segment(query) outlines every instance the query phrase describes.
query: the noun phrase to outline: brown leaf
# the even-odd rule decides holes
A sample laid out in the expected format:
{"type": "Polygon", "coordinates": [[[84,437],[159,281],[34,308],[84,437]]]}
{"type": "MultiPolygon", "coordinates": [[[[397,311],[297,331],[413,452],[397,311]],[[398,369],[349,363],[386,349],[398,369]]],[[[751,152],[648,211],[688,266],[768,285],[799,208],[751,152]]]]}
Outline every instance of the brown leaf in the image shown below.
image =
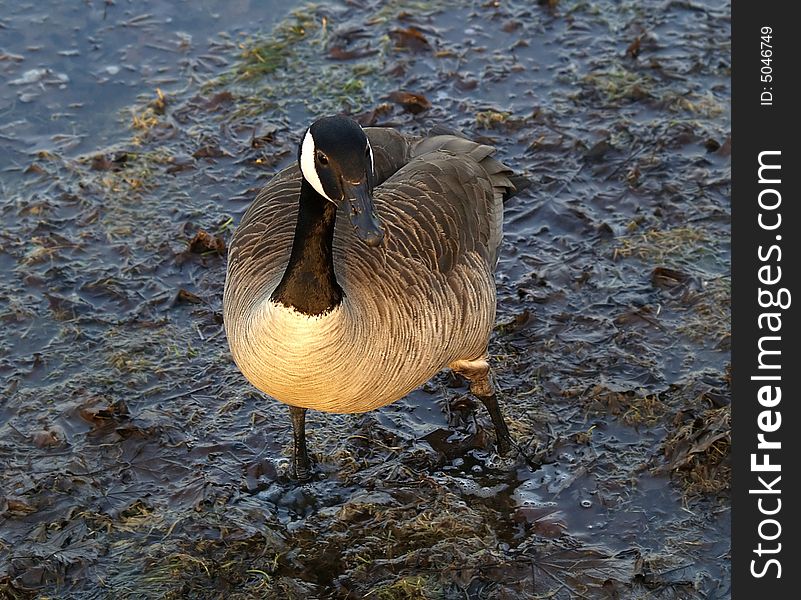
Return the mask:
{"type": "Polygon", "coordinates": [[[189,250],[194,253],[216,252],[217,254],[224,255],[226,250],[224,240],[219,236],[213,235],[203,230],[199,230],[189,243],[189,250]]]}
{"type": "Polygon", "coordinates": [[[33,163],[26,167],[23,172],[27,174],[46,174],[47,172],[42,166],[37,163],[33,163]]]}
{"type": "Polygon", "coordinates": [[[124,401],[118,400],[110,403],[107,399],[100,397],[94,396],[87,399],[82,405],[78,407],[78,415],[85,421],[99,428],[109,424],[117,425],[122,421],[129,418],[129,410],[124,401]]]}
{"type": "Polygon", "coordinates": [[[355,48],[349,50],[337,45],[329,48],[329,58],[333,60],[349,60],[373,55],[378,53],[378,50],[369,48],[368,46],[363,46],[355,48]]]}
{"type": "Polygon", "coordinates": [[[701,453],[707,451],[716,441],[723,439],[729,439],[730,435],[730,431],[724,431],[722,432],[708,432],[699,438],[697,442],[688,450],[688,454],[701,453]]]}
{"type": "Polygon", "coordinates": [[[478,80],[469,76],[459,75],[455,83],[455,87],[460,90],[464,91],[468,91],[473,90],[478,86],[478,80]]]}
{"type": "Polygon", "coordinates": [[[723,156],[731,156],[731,135],[728,135],[720,146],[716,151],[716,154],[723,156]]]}
{"type": "Polygon", "coordinates": [[[51,428],[37,431],[31,434],[31,441],[39,448],[62,447],[66,445],[66,434],[62,427],[56,426],[52,426],[51,428]]]}
{"type": "Polygon", "coordinates": [[[655,287],[663,289],[672,289],[687,283],[690,279],[690,277],[687,273],[666,267],[656,267],[651,274],[651,281],[655,287]]]}
{"type": "Polygon", "coordinates": [[[8,497],[5,502],[7,506],[7,511],[12,513],[25,514],[36,512],[38,509],[26,501],[20,498],[14,498],[8,497]]]}
{"type": "Polygon", "coordinates": [[[176,298],[176,303],[184,302],[194,304],[200,304],[203,302],[201,298],[195,294],[182,288],[178,292],[176,298]]]}
{"type": "Polygon", "coordinates": [[[402,29],[396,29],[389,32],[390,37],[394,42],[396,47],[416,51],[426,51],[431,49],[431,45],[425,36],[417,29],[413,27],[402,29]]]}
{"type": "Polygon", "coordinates": [[[641,43],[641,37],[639,36],[634,39],[634,41],[626,48],[626,55],[630,56],[631,58],[636,59],[640,53],[641,43]]]}
{"type": "Polygon", "coordinates": [[[427,98],[419,94],[408,92],[396,91],[389,94],[389,99],[397,104],[401,105],[406,111],[414,114],[418,114],[431,108],[431,104],[427,98]]]}
{"type": "Polygon", "coordinates": [[[277,128],[273,127],[274,128],[267,128],[254,131],[250,141],[251,148],[258,149],[274,143],[276,139],[277,128]]]}
{"type": "Polygon", "coordinates": [[[607,140],[603,139],[595,143],[584,155],[584,159],[588,161],[601,161],[604,157],[613,147],[607,140]]]}
{"type": "Polygon", "coordinates": [[[50,308],[55,318],[61,320],[68,320],[75,319],[80,315],[91,312],[92,308],[91,304],[79,297],[73,296],[77,299],[70,298],[56,294],[45,292],[44,295],[48,300],[50,308]]]}
{"type": "Polygon", "coordinates": [[[92,170],[104,171],[109,170],[118,171],[125,167],[125,164],[128,159],[128,154],[124,152],[120,152],[111,157],[103,154],[99,154],[92,157],[90,166],[92,170]]]}
{"type": "Polygon", "coordinates": [[[91,169],[93,170],[102,171],[111,170],[113,166],[112,160],[107,159],[109,158],[102,154],[92,157],[91,162],[91,169]]]}
{"type": "Polygon", "coordinates": [[[392,112],[392,105],[388,103],[382,103],[371,110],[354,116],[353,118],[363,127],[375,125],[380,117],[392,112]]]}
{"type": "Polygon", "coordinates": [[[169,165],[165,170],[166,173],[172,174],[191,169],[195,167],[195,161],[193,157],[185,154],[179,154],[170,158],[169,165]]]}
{"type": "Polygon", "coordinates": [[[663,328],[655,316],[651,316],[652,310],[650,306],[644,306],[640,307],[631,307],[627,310],[619,314],[613,319],[613,323],[618,327],[629,325],[638,324],[644,322],[659,328],[663,328]]]}
{"type": "Polygon", "coordinates": [[[192,155],[195,158],[217,158],[225,156],[233,156],[231,153],[225,150],[218,145],[214,144],[206,144],[197,149],[192,155]]]}
{"type": "Polygon", "coordinates": [[[532,314],[528,309],[524,309],[521,313],[516,314],[513,318],[511,322],[505,323],[498,326],[497,329],[502,335],[506,335],[517,332],[526,328],[532,324],[534,320],[532,314]]]}
{"type": "Polygon", "coordinates": [[[401,78],[406,75],[408,66],[405,61],[398,61],[393,65],[385,70],[385,74],[390,77],[401,78]]]}
{"type": "Polygon", "coordinates": [[[232,93],[228,91],[223,91],[218,93],[208,100],[205,104],[204,108],[209,111],[214,111],[222,105],[229,104],[234,101],[234,97],[232,93]]]}
{"type": "Polygon", "coordinates": [[[561,536],[567,528],[565,514],[560,510],[550,507],[531,507],[525,506],[517,509],[515,513],[515,519],[519,521],[524,521],[531,524],[533,532],[540,536],[548,538],[556,538],[561,536]]]}

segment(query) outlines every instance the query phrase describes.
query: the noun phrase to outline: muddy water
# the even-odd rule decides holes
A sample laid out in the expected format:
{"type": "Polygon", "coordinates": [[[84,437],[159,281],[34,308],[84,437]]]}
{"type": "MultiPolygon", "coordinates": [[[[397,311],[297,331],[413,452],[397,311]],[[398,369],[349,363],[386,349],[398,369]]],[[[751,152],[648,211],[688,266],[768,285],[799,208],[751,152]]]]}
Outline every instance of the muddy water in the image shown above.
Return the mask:
{"type": "Polygon", "coordinates": [[[286,12],[277,6],[247,0],[182,2],[111,2],[97,1],[80,3],[38,2],[0,2],[0,70],[4,83],[0,96],[0,138],[4,145],[0,166],[3,171],[28,164],[30,152],[59,151],[73,155],[95,151],[130,137],[126,128],[119,125],[131,121],[130,107],[139,94],[153,94],[156,88],[178,88],[200,81],[225,64],[225,58],[215,51],[225,47],[234,47],[245,33],[253,31],[256,24],[268,28],[286,12]]]}
{"type": "Polygon", "coordinates": [[[562,2],[465,3],[449,10],[436,2],[309,5],[292,15],[259,2],[0,5],[2,188],[0,338],[0,590],[11,597],[522,598],[724,598],[729,596],[729,364],[730,7],[719,2],[562,2]],[[528,176],[534,184],[507,205],[496,330],[490,348],[511,430],[524,452],[511,460],[494,455],[490,423],[460,382],[444,373],[396,404],[363,416],[309,415],[309,441],[320,477],[301,487],[285,478],[291,430],[284,408],[258,395],[234,368],[221,328],[220,306],[225,254],[193,241],[199,230],[224,243],[260,185],[293,158],[298,135],[313,116],[331,111],[346,111],[367,124],[391,125],[413,134],[441,124],[497,146],[500,158],[528,176]],[[399,105],[398,91],[418,94],[427,99],[399,105]]]}

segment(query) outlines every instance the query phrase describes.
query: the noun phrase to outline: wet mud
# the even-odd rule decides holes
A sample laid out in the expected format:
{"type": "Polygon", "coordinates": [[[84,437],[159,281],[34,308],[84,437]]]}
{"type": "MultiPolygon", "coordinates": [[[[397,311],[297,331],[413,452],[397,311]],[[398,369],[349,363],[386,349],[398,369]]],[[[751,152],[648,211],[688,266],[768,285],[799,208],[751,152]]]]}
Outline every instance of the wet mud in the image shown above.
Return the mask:
{"type": "Polygon", "coordinates": [[[64,21],[84,24],[61,28],[40,9],[0,16],[0,77],[5,81],[0,242],[0,596],[12,598],[610,598],[726,598],[730,596],[730,4],[709,1],[398,3],[370,1],[288,8],[245,2],[181,5],[173,16],[155,4],[91,3],[65,10],[64,21]],[[234,367],[222,329],[221,302],[227,241],[248,204],[273,173],[295,159],[298,137],[314,116],[343,111],[366,125],[389,125],[414,134],[442,125],[498,147],[498,157],[527,176],[533,184],[506,205],[503,251],[498,271],[498,313],[490,354],[509,427],[522,452],[511,458],[496,456],[490,419],[457,377],[445,372],[392,406],[362,415],[309,414],[307,432],[318,476],[302,486],[287,478],[292,427],[285,407],[257,393],[234,367]],[[98,93],[79,73],[126,78],[98,93]]]}

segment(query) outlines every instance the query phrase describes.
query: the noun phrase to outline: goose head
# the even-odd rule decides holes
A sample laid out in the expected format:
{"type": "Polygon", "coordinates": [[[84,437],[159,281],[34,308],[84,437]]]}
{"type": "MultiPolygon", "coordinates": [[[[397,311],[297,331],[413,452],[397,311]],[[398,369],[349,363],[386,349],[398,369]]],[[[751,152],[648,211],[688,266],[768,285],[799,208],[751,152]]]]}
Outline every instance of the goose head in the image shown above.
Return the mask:
{"type": "Polygon", "coordinates": [[[372,198],[374,175],[373,152],[365,132],[354,120],[340,116],[320,118],[308,128],[300,145],[298,157],[299,165],[303,178],[321,197],[335,205],[338,210],[346,213],[358,237],[370,246],[378,246],[384,238],[380,220],[375,215],[372,198]]]}

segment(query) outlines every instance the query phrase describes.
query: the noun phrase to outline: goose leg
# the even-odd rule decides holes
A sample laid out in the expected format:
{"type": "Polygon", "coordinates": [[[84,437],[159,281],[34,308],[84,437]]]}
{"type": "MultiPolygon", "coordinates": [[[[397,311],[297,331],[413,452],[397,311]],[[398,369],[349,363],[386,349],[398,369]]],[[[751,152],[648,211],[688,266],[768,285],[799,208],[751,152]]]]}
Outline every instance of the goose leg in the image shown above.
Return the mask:
{"type": "Polygon", "coordinates": [[[497,441],[497,449],[500,454],[507,454],[513,447],[512,439],[504,419],[497,400],[495,386],[490,367],[486,359],[479,359],[471,361],[461,360],[451,363],[450,368],[466,377],[470,382],[470,392],[481,401],[489,413],[495,429],[497,441]]]}
{"type": "Polygon", "coordinates": [[[305,432],[305,421],[306,409],[292,406],[289,406],[293,428],[293,435],[294,441],[292,463],[291,476],[300,481],[305,481],[309,479],[311,474],[311,466],[307,451],[305,432]]]}
{"type": "Polygon", "coordinates": [[[489,413],[493,423],[496,433],[498,454],[505,455],[513,448],[512,439],[502,414],[495,393],[488,396],[477,396],[485,406],[489,413]]]}

